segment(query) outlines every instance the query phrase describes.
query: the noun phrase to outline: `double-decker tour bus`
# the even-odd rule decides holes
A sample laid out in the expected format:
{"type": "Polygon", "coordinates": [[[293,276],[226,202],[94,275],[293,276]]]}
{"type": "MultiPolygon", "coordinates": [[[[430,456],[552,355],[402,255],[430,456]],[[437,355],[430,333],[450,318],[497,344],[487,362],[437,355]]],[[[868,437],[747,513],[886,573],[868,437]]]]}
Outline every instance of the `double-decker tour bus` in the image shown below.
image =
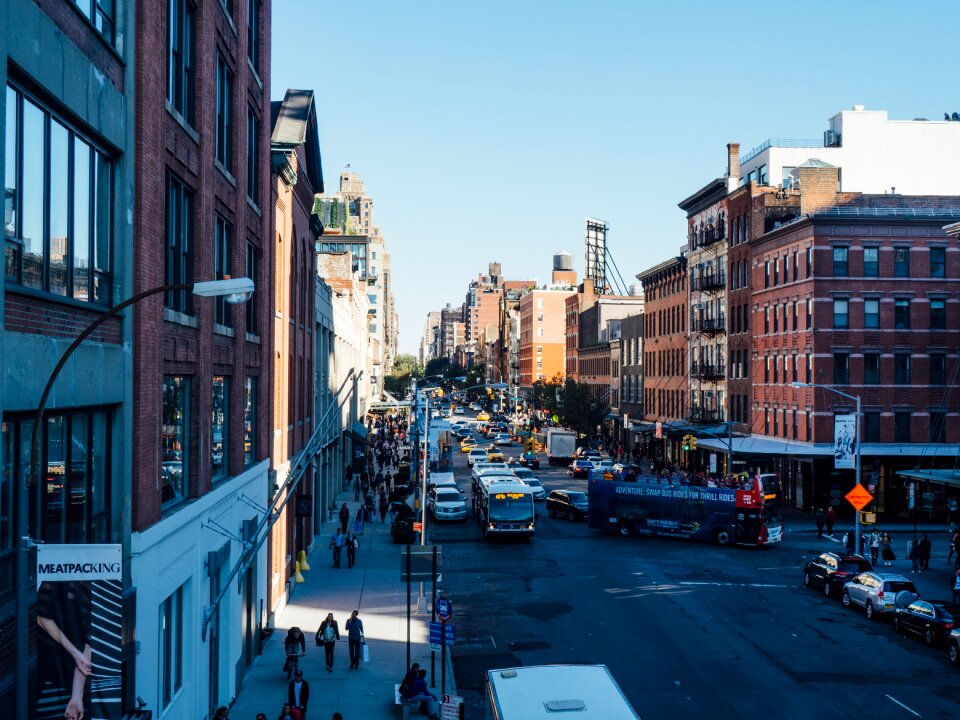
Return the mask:
{"type": "Polygon", "coordinates": [[[782,516],[782,491],[778,477],[772,473],[739,480],[731,487],[671,484],[648,476],[640,476],[636,481],[620,482],[608,472],[592,471],[588,480],[589,522],[590,528],[627,535],[668,536],[714,542],[723,545],[734,544],[758,546],[781,542],[783,533],[782,516]]]}
{"type": "Polygon", "coordinates": [[[473,508],[484,535],[488,539],[497,535],[508,536],[531,537],[535,534],[535,517],[533,494],[531,488],[525,485],[514,476],[496,475],[485,475],[475,478],[472,486],[473,496],[473,508]]]}

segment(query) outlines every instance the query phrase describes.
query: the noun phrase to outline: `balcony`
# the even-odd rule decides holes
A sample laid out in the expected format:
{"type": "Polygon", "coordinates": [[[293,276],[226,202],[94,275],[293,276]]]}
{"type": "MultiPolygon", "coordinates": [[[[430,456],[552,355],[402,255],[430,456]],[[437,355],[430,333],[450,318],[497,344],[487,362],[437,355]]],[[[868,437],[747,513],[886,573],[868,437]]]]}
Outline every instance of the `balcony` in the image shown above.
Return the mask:
{"type": "Polygon", "coordinates": [[[722,408],[706,408],[695,406],[690,409],[688,420],[695,422],[720,422],[724,421],[722,408]]]}
{"type": "Polygon", "coordinates": [[[707,364],[693,363],[691,366],[691,376],[702,379],[723,379],[726,377],[725,366],[722,364],[707,364]]]}
{"type": "Polygon", "coordinates": [[[725,332],[725,315],[707,318],[695,316],[692,319],[691,326],[693,331],[705,334],[712,335],[723,332],[725,332]]]}
{"type": "Polygon", "coordinates": [[[725,271],[721,270],[719,271],[693,277],[692,288],[695,291],[711,291],[724,288],[726,285],[725,271]]]}
{"type": "Polygon", "coordinates": [[[699,247],[707,247],[717,242],[719,242],[725,239],[725,226],[721,224],[719,225],[709,227],[700,234],[700,238],[699,247]]]}

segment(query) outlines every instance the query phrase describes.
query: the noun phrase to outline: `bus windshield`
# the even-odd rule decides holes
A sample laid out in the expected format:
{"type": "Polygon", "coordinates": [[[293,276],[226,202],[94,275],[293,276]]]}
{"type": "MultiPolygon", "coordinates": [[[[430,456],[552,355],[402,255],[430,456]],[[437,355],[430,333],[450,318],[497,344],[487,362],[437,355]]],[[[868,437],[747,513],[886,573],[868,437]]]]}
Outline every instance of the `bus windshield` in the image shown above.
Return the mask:
{"type": "Polygon", "coordinates": [[[500,499],[496,500],[491,498],[489,506],[488,516],[491,521],[510,522],[533,522],[533,510],[531,498],[527,497],[523,499],[500,499]]]}

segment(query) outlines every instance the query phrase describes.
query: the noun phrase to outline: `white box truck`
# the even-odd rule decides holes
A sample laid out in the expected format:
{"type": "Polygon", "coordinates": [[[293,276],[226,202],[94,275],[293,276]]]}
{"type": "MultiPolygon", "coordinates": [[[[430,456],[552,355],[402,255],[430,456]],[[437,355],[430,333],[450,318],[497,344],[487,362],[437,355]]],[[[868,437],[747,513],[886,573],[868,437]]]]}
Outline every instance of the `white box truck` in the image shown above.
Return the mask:
{"type": "Polygon", "coordinates": [[[548,461],[550,465],[568,465],[573,459],[576,447],[576,434],[574,431],[560,428],[547,428],[546,433],[546,450],[548,457],[548,461]]]}
{"type": "Polygon", "coordinates": [[[629,703],[607,667],[603,665],[541,665],[487,671],[486,694],[486,720],[531,720],[569,716],[578,720],[639,720],[639,716],[629,703]]]}

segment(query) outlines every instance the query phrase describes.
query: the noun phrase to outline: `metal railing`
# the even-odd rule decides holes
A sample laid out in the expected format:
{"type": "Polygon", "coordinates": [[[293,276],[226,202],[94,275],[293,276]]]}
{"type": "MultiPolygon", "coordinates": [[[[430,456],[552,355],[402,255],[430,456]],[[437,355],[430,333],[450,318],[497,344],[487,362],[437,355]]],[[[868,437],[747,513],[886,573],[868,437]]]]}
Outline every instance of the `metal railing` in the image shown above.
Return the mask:
{"type": "Polygon", "coordinates": [[[723,420],[723,415],[722,408],[706,408],[695,406],[689,410],[688,420],[702,422],[718,422],[723,420]]]}
{"type": "Polygon", "coordinates": [[[692,328],[695,332],[708,333],[725,332],[725,316],[722,315],[718,317],[700,318],[694,316],[692,324],[692,328]]]}
{"type": "Polygon", "coordinates": [[[724,364],[707,364],[693,363],[691,366],[691,375],[695,377],[708,379],[713,378],[725,378],[726,374],[724,364]]]}
{"type": "Polygon", "coordinates": [[[765,150],[771,147],[790,148],[823,148],[824,144],[822,139],[794,139],[770,138],[759,145],[753,148],[740,158],[741,167],[765,150]]]}
{"type": "Polygon", "coordinates": [[[706,291],[723,288],[726,284],[726,280],[725,271],[720,270],[715,272],[694,277],[691,286],[694,291],[706,291]]]}

